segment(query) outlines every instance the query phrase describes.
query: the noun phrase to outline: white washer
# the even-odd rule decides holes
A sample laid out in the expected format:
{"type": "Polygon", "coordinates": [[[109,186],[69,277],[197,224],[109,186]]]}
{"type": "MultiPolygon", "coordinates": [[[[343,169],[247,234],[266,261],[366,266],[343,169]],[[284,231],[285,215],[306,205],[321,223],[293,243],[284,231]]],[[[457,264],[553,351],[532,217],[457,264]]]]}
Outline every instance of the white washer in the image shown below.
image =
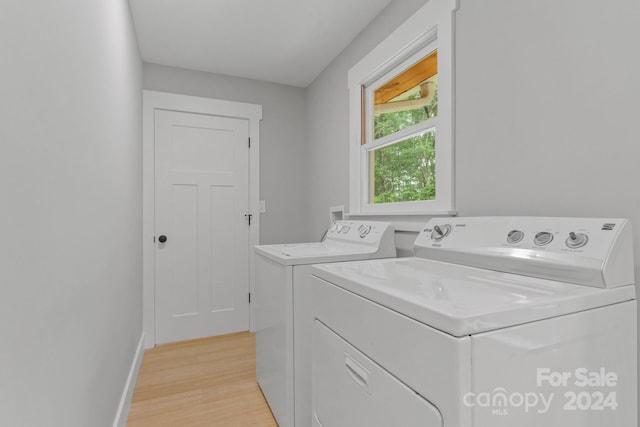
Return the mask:
{"type": "Polygon", "coordinates": [[[331,225],[323,242],[256,246],[255,275],[256,279],[251,301],[254,309],[256,338],[256,374],[258,382],[275,418],[280,427],[309,426],[311,421],[311,352],[313,321],[311,309],[310,264],[392,257],[396,255],[394,229],[389,223],[366,221],[336,221],[331,225]]]}
{"type": "Polygon", "coordinates": [[[522,427],[545,426],[591,427],[637,427],[637,374],[636,309],[631,226],[626,219],[492,217],[435,219],[428,223],[415,242],[415,257],[321,265],[313,267],[312,288],[315,321],[313,351],[313,425],[317,427],[369,426],[522,427]]]}

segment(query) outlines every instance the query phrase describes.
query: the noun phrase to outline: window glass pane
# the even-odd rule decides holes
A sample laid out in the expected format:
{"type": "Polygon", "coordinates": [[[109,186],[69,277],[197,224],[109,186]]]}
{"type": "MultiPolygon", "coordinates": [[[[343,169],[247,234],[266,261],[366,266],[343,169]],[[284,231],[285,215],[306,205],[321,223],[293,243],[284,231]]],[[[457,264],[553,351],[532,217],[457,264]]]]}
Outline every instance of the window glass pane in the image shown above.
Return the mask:
{"type": "Polygon", "coordinates": [[[437,65],[437,50],[434,50],[422,59],[375,90],[373,96],[374,140],[383,137],[405,128],[424,121],[437,115],[437,90],[438,86],[437,65]]]}
{"type": "Polygon", "coordinates": [[[388,146],[369,151],[370,167],[370,203],[388,203],[435,199],[435,130],[432,129],[388,146]]]}

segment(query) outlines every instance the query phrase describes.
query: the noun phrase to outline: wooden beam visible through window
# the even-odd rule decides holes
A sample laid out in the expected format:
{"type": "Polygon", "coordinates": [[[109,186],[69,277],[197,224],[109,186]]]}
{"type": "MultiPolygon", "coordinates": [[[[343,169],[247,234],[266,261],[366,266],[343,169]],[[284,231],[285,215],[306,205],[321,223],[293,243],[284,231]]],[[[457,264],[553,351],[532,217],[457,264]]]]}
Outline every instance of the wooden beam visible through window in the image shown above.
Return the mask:
{"type": "Polygon", "coordinates": [[[434,51],[386,83],[375,91],[374,96],[374,105],[384,104],[394,98],[437,74],[437,50],[434,51]]]}

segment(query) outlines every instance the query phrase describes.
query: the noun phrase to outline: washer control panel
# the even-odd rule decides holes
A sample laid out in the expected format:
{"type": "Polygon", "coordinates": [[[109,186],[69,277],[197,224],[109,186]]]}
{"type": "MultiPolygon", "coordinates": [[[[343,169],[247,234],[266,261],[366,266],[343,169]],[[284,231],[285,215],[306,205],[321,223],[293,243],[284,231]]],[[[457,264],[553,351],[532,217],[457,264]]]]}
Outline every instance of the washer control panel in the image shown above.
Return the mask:
{"type": "Polygon", "coordinates": [[[455,218],[434,218],[427,223],[414,243],[414,253],[420,257],[491,269],[596,286],[609,287],[605,282],[615,275],[611,269],[625,270],[616,282],[633,283],[633,256],[631,226],[627,219],[536,217],[459,217],[455,218]]]}
{"type": "Polygon", "coordinates": [[[350,243],[365,244],[378,246],[381,244],[383,237],[389,235],[393,236],[394,229],[391,223],[374,221],[339,220],[332,223],[328,229],[326,239],[350,243]]]}

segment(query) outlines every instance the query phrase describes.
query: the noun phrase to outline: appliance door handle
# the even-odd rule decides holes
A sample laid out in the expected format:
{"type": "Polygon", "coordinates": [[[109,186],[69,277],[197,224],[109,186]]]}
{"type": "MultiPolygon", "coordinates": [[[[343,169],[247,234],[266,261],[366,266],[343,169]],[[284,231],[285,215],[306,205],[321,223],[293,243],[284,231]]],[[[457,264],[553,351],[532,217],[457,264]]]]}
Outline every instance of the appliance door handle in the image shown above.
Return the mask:
{"type": "Polygon", "coordinates": [[[369,382],[370,372],[363,366],[359,363],[351,356],[347,353],[345,353],[345,362],[346,370],[349,375],[355,383],[359,385],[367,394],[371,394],[369,387],[369,382]]]}

